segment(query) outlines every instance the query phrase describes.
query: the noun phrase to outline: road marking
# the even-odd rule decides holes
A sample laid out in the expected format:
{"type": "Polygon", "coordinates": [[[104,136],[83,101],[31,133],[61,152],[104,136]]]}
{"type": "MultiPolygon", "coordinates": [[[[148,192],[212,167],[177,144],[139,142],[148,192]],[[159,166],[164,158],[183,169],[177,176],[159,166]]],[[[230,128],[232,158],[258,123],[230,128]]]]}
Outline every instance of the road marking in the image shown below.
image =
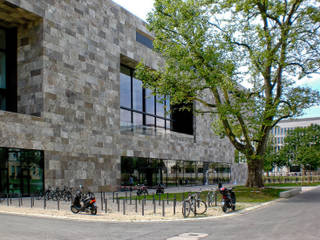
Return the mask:
{"type": "Polygon", "coordinates": [[[200,238],[204,238],[208,236],[208,234],[202,233],[184,233],[177,236],[170,238],[166,239],[169,240],[200,240],[200,238]]]}

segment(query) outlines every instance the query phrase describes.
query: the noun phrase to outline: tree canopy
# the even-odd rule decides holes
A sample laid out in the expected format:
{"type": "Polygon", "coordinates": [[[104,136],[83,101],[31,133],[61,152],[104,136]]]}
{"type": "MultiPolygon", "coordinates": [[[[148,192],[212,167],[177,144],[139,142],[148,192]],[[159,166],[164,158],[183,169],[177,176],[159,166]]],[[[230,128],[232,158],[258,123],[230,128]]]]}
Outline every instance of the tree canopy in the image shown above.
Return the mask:
{"type": "Polygon", "coordinates": [[[281,149],[278,154],[278,158],[282,160],[287,162],[289,166],[295,165],[302,166],[302,168],[308,170],[315,169],[320,166],[320,125],[313,125],[303,128],[299,127],[289,132],[289,134],[285,137],[284,142],[285,145],[281,149]]]}
{"type": "Polygon", "coordinates": [[[176,104],[198,102],[201,106],[196,109],[197,113],[212,114],[212,130],[221,136],[226,136],[237,150],[246,156],[248,163],[248,175],[247,186],[263,187],[263,175],[264,155],[269,132],[280,120],[301,115],[303,110],[319,103],[319,93],[307,87],[301,87],[296,84],[297,79],[319,72],[320,64],[320,1],[310,0],[155,0],[154,9],[148,16],[148,28],[154,35],[154,49],[162,55],[164,61],[156,71],[148,69],[142,62],[138,66],[137,77],[143,80],[145,86],[152,89],[157,95],[170,95],[171,103],[176,104]],[[251,87],[243,88],[243,83],[249,83],[251,87]]]}

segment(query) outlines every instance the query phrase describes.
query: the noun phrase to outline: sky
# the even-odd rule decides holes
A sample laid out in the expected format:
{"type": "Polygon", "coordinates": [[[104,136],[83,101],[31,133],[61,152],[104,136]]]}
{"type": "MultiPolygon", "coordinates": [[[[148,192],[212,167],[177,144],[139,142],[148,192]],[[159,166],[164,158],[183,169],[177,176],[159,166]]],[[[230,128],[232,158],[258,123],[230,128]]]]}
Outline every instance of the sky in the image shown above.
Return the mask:
{"type": "MultiPolygon", "coordinates": [[[[138,17],[144,20],[145,20],[148,12],[152,11],[154,0],[112,0],[129,11],[138,17]]],[[[320,75],[318,74],[319,75],[315,75],[311,78],[307,78],[300,80],[297,81],[297,85],[309,87],[320,91],[320,75]]],[[[320,117],[320,102],[319,105],[315,107],[305,110],[305,114],[302,116],[303,118],[316,117],[320,117]]]]}

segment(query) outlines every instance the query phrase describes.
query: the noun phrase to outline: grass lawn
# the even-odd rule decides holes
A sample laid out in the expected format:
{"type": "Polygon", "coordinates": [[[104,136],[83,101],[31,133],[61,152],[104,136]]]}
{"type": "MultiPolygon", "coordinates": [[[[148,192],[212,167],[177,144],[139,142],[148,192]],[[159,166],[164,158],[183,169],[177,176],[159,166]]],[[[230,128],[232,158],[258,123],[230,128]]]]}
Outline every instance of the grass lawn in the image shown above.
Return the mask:
{"type": "MultiPolygon", "coordinates": [[[[260,203],[274,200],[275,199],[279,198],[279,193],[283,191],[286,191],[288,189],[279,189],[265,188],[261,189],[255,188],[250,188],[242,186],[238,186],[233,188],[234,191],[236,195],[237,202],[260,203]]],[[[172,193],[166,194],[166,193],[160,195],[160,200],[166,200],[168,195],[168,200],[172,200],[176,197],[177,202],[178,201],[182,201],[183,197],[183,193],[172,193]]],[[[207,198],[208,191],[203,191],[200,196],[202,200],[206,200],[207,198]]],[[[149,195],[145,196],[141,196],[137,199],[142,199],[146,198],[147,200],[151,200],[153,199],[153,195],[149,195]]],[[[219,192],[217,196],[218,196],[217,201],[221,201],[221,195],[219,192]]],[[[159,202],[159,195],[155,195],[155,200],[159,202]]],[[[187,197],[189,193],[184,193],[185,198],[187,197]]],[[[194,192],[189,192],[192,193],[194,192]]]]}

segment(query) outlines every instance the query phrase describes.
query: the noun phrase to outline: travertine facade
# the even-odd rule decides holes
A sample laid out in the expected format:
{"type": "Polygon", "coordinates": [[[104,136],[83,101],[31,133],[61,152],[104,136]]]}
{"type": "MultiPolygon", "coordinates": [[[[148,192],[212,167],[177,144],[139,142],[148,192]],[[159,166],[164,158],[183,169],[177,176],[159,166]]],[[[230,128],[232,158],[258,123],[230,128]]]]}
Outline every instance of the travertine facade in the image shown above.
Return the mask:
{"type": "Polygon", "coordinates": [[[120,132],[120,72],[120,62],[129,59],[138,62],[142,59],[152,68],[156,68],[159,58],[153,51],[136,41],[136,29],[146,33],[144,22],[109,0],[7,0],[0,0],[0,25],[6,27],[16,26],[18,30],[17,70],[18,80],[18,113],[0,111],[0,146],[44,150],[45,168],[45,185],[76,185],[83,184],[93,191],[110,190],[118,187],[120,182],[120,156],[133,156],[179,160],[233,162],[234,156],[233,149],[227,140],[216,137],[210,133],[210,118],[195,116],[195,136],[174,133],[149,136],[138,134],[124,134],[120,132]]]}

